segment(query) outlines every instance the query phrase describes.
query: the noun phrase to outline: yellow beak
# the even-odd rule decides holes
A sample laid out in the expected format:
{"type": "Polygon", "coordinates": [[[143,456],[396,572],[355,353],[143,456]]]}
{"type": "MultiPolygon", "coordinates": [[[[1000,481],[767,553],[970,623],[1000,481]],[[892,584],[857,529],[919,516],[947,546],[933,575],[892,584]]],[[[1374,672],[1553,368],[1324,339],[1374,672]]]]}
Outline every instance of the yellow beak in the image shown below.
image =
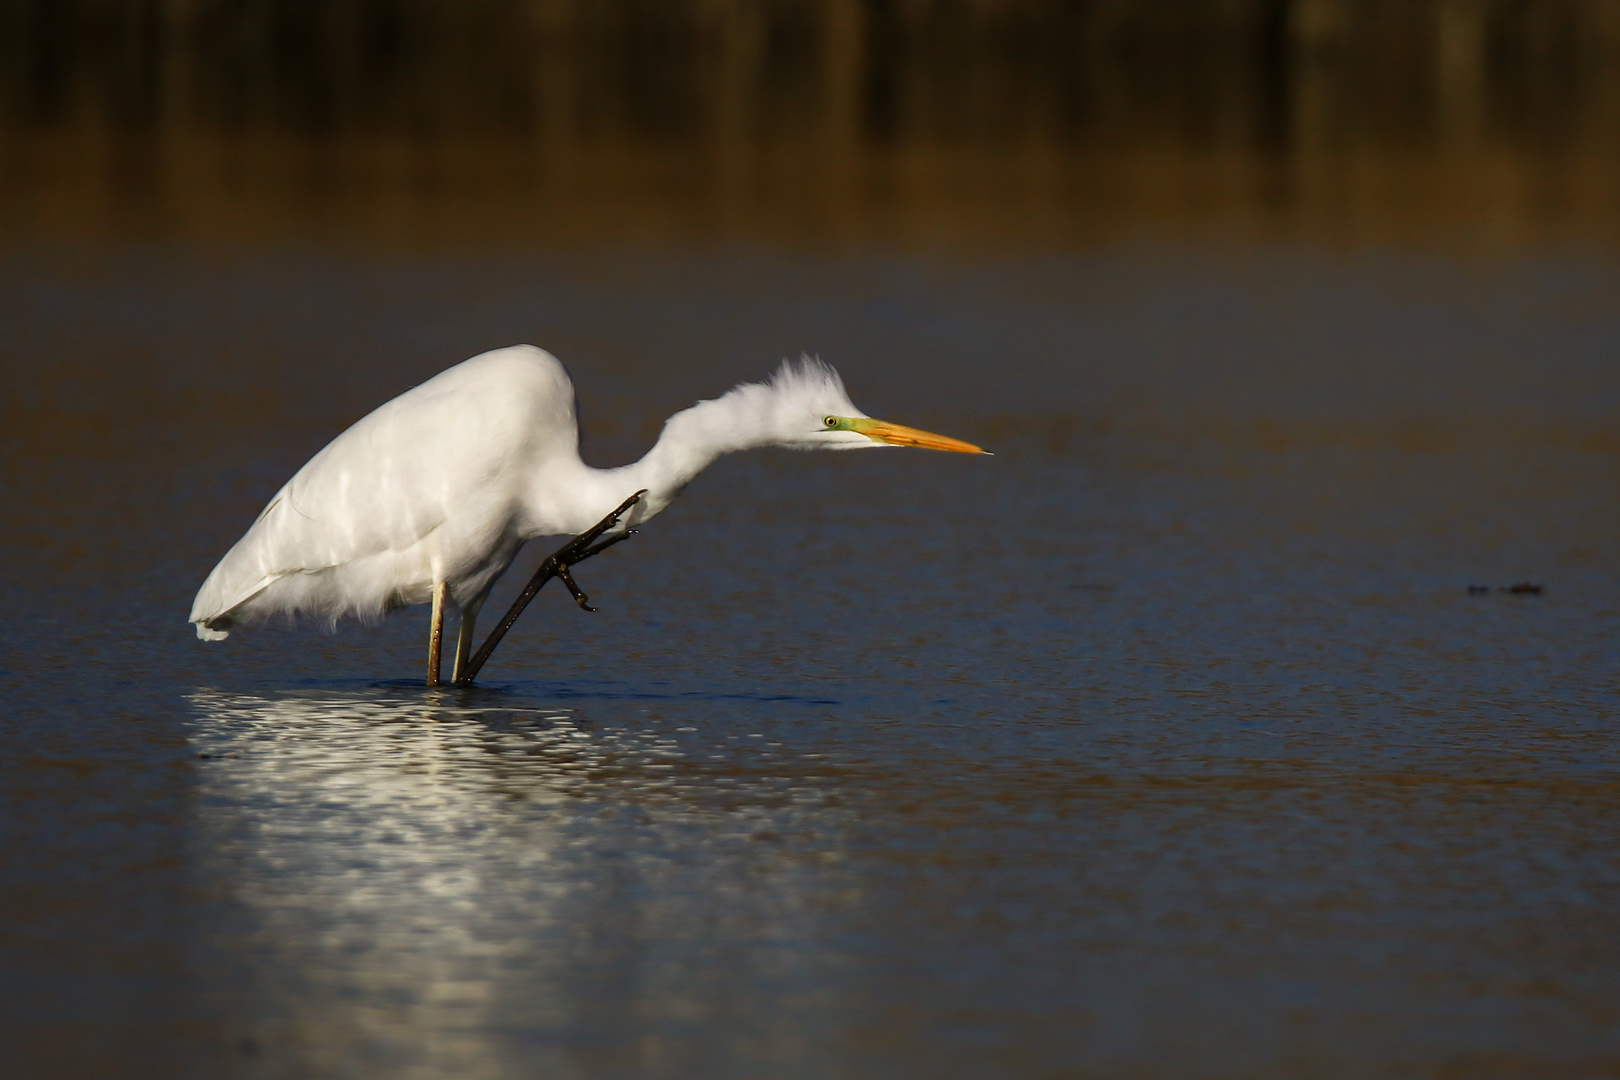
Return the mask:
{"type": "Polygon", "coordinates": [[[854,418],[849,423],[850,429],[879,442],[895,445],[947,451],[984,454],[988,452],[976,445],[944,436],[871,418],[854,418]]]}

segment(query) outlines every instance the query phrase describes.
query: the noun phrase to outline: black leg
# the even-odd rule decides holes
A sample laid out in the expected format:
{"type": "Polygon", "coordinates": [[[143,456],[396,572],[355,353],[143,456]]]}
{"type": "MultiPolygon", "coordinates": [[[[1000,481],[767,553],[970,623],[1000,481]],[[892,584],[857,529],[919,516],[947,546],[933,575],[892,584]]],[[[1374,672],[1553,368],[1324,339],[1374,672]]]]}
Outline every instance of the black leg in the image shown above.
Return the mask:
{"type": "Polygon", "coordinates": [[[621,517],[645,495],[646,491],[642,490],[631,496],[595,526],[571,540],[543,561],[526,587],[470,660],[460,678],[455,681],[456,686],[469,686],[509,629],[548,580],[554,577],[560,578],[583,610],[594,611],[585,595],[574,581],[569,569],[572,565],[589,558],[634,534],[632,529],[598,542],[598,538],[618,523],[621,517]]]}

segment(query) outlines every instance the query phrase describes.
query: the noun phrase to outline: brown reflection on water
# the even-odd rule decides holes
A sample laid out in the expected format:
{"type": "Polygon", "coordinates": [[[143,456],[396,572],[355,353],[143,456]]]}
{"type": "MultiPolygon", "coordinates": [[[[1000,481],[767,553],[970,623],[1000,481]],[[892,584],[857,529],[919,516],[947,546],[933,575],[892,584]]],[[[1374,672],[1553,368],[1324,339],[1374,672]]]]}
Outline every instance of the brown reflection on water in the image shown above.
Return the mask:
{"type": "Polygon", "coordinates": [[[1471,0],[1351,3],[1346,0],[1075,4],[1012,0],[965,5],[792,0],[685,3],[298,4],[285,0],[152,6],[0,3],[0,226],[10,237],[117,236],[274,241],[297,237],[421,244],[763,236],[799,242],[1062,243],[1151,229],[1197,228],[1355,243],[1411,240],[1493,248],[1552,238],[1613,241],[1620,229],[1620,18],[1601,0],[1510,5],[1471,0]]]}

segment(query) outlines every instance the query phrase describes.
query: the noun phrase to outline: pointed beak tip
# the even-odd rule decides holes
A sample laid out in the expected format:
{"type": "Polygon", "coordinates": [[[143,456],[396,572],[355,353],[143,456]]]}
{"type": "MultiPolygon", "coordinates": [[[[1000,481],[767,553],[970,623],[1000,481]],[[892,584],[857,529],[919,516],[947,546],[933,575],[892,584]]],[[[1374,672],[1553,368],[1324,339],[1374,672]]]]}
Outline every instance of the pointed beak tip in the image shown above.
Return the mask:
{"type": "Polygon", "coordinates": [[[857,429],[873,440],[891,445],[993,456],[977,445],[945,436],[884,421],[867,420],[857,429]]]}

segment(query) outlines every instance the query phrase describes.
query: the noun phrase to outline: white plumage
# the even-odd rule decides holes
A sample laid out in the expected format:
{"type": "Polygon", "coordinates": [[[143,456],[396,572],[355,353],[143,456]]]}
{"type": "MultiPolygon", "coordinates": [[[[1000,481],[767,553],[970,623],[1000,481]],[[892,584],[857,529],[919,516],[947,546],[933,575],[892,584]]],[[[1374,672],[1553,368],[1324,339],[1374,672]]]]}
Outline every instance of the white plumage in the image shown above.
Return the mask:
{"type": "Polygon", "coordinates": [[[638,489],[648,492],[617,528],[636,526],[660,512],[698,472],[723,453],[769,445],[801,449],[851,449],[891,444],[978,452],[978,447],[868,418],[853,406],[835,370],[813,359],[785,363],[767,383],[749,383],[671,416],[654,448],[640,461],[617,469],[594,469],[580,459],[573,387],[562,364],[542,349],[523,344],[482,354],[457,365],[383,405],[340,434],[292,477],[209,575],[197,595],[189,618],[203,640],[223,640],[231,629],[281,614],[314,616],[330,624],[349,614],[370,621],[400,607],[427,602],[441,582],[469,625],[494,583],[529,538],[582,533],[638,489]]]}

